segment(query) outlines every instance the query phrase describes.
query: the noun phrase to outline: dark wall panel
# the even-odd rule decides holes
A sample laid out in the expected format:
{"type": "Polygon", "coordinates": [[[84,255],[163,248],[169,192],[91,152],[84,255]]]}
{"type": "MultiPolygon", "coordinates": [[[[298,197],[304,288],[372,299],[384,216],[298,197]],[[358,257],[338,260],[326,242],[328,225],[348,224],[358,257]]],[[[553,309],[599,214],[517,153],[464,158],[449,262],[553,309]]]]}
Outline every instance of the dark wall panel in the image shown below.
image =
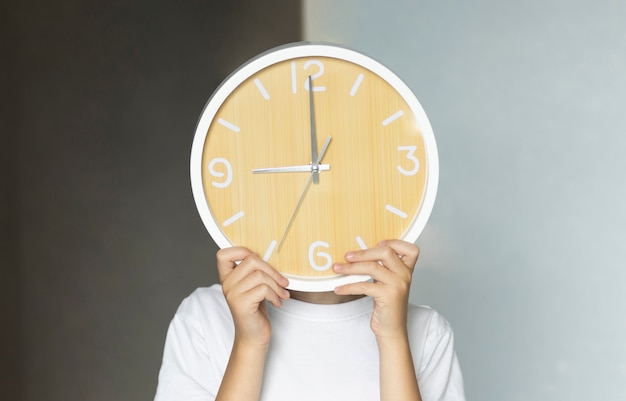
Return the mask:
{"type": "Polygon", "coordinates": [[[19,302],[20,296],[17,241],[18,218],[17,205],[17,177],[16,170],[18,165],[17,142],[17,126],[15,97],[17,92],[17,85],[14,79],[8,78],[13,76],[15,47],[10,38],[13,22],[8,16],[6,3],[0,3],[0,399],[12,400],[19,399],[20,381],[20,309],[19,302]]]}
{"type": "Polygon", "coordinates": [[[10,25],[5,30],[12,45],[10,81],[15,82],[14,111],[8,145],[20,151],[7,152],[3,146],[2,155],[12,155],[17,171],[7,178],[16,189],[13,206],[3,202],[2,215],[17,215],[10,239],[15,239],[15,252],[7,269],[17,300],[13,339],[23,345],[13,367],[21,366],[22,400],[139,400],[153,397],[167,325],[180,301],[196,287],[215,283],[214,253],[216,249],[198,217],[191,195],[188,174],[189,151],[197,118],[211,92],[232,69],[259,52],[276,45],[300,39],[300,4],[291,0],[249,1],[90,1],[68,0],[60,3],[11,1],[5,4],[10,25]]]}

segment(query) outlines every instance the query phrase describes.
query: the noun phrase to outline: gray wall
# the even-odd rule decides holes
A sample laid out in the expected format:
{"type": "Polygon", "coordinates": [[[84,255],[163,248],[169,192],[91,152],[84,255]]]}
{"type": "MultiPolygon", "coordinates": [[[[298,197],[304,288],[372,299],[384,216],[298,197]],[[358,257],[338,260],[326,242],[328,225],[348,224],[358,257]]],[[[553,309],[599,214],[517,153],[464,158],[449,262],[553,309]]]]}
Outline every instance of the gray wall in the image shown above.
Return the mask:
{"type": "Polygon", "coordinates": [[[455,327],[458,351],[464,370],[468,399],[485,401],[518,400],[626,400],[626,223],[626,2],[609,0],[443,1],[410,0],[380,1],[336,0],[305,0],[304,7],[305,39],[334,41],[361,50],[388,65],[412,87],[428,113],[438,141],[441,160],[440,190],[431,220],[418,243],[423,250],[412,291],[412,301],[436,306],[455,327]]]}
{"type": "Polygon", "coordinates": [[[289,0],[185,1],[99,1],[67,0],[60,3],[40,1],[3,1],[0,12],[1,54],[0,182],[2,189],[0,220],[2,224],[0,286],[0,400],[137,400],[153,398],[167,326],[180,301],[196,287],[215,283],[214,260],[215,246],[201,223],[192,200],[188,174],[189,153],[196,122],[206,101],[219,82],[241,62],[272,46],[300,39],[300,4],[289,0]]]}

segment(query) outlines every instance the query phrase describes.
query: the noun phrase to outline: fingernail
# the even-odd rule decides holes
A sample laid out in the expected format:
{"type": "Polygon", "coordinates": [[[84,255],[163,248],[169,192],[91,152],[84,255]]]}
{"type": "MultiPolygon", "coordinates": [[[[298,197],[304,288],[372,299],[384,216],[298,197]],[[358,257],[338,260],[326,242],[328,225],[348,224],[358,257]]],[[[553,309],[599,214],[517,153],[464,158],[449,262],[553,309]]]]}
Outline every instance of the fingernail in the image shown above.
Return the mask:
{"type": "Polygon", "coordinates": [[[333,266],[333,270],[337,272],[338,272],[342,269],[342,265],[338,264],[334,264],[333,266]]]}
{"type": "Polygon", "coordinates": [[[388,242],[385,240],[381,241],[378,243],[379,248],[380,247],[383,246],[388,242]]]}
{"type": "Polygon", "coordinates": [[[345,258],[348,259],[353,259],[355,255],[354,254],[353,252],[348,252],[347,254],[346,252],[345,258]]]}

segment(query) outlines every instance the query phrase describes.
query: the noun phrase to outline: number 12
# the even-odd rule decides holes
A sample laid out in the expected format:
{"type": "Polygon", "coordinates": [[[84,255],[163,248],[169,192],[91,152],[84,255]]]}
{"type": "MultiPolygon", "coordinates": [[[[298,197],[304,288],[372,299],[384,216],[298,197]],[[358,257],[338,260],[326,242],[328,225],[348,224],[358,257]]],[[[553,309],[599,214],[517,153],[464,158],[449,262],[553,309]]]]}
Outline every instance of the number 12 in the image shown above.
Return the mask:
{"type": "MultiPolygon", "coordinates": [[[[303,70],[307,71],[311,67],[316,68],[316,72],[313,74],[307,74],[304,80],[304,87],[305,91],[310,91],[308,76],[311,75],[311,80],[321,77],[324,73],[324,65],[321,61],[317,60],[307,60],[303,66],[303,70]]],[[[292,60],[291,65],[291,73],[292,93],[296,94],[298,90],[298,78],[296,62],[292,60]]],[[[312,90],[315,92],[327,90],[325,86],[313,86],[312,90]]]]}

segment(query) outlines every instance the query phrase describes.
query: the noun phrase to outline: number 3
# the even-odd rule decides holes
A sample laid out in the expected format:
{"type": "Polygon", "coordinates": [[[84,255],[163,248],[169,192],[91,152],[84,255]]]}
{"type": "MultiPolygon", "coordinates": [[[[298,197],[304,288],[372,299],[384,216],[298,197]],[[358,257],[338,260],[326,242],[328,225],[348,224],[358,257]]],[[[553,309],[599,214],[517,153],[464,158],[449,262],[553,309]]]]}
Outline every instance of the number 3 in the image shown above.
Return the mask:
{"type": "Polygon", "coordinates": [[[418,158],[414,154],[418,146],[399,146],[397,151],[407,151],[407,158],[413,162],[413,168],[410,170],[405,170],[402,166],[398,165],[397,167],[400,172],[401,173],[407,176],[411,176],[416,174],[419,170],[420,164],[418,158]]]}

